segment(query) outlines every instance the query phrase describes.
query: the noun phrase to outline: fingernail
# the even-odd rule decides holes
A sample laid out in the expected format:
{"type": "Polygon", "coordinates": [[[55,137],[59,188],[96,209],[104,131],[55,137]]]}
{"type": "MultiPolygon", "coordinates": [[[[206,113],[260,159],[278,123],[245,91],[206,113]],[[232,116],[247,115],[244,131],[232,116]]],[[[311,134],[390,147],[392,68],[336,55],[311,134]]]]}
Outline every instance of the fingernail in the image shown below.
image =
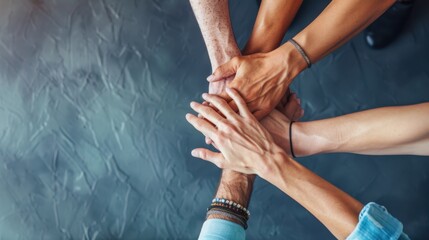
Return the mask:
{"type": "Polygon", "coordinates": [[[207,77],[207,81],[212,81],[214,79],[214,75],[213,74],[207,77]]]}
{"type": "Polygon", "coordinates": [[[197,151],[196,150],[192,150],[191,153],[192,156],[194,157],[198,157],[197,151]]]}
{"type": "Polygon", "coordinates": [[[206,99],[208,94],[207,93],[203,93],[202,96],[203,99],[206,99]]]}
{"type": "Polygon", "coordinates": [[[194,107],[196,104],[197,103],[192,101],[190,104],[191,107],[194,107]]]}
{"type": "Polygon", "coordinates": [[[226,91],[229,92],[231,92],[231,88],[227,87],[226,86],[226,91]]]}
{"type": "Polygon", "coordinates": [[[189,119],[191,114],[189,113],[188,112],[185,116],[186,119],[189,119]]]}

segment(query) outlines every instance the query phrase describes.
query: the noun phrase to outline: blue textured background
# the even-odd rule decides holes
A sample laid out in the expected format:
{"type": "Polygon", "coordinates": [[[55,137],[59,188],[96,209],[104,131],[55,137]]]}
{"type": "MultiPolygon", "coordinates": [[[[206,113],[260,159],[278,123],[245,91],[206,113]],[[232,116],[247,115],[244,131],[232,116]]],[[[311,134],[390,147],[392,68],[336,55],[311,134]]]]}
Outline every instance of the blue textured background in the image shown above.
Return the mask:
{"type": "MultiPolygon", "coordinates": [[[[184,115],[189,111],[188,102],[201,99],[199,95],[207,89],[205,78],[210,72],[209,62],[202,38],[188,2],[173,0],[0,0],[0,239],[191,239],[197,237],[208,205],[218,182],[219,170],[207,163],[190,158],[190,149],[204,145],[202,137],[185,122],[184,115]]],[[[292,86],[302,100],[306,113],[305,120],[318,119],[388,105],[401,105],[429,101],[429,2],[419,0],[407,27],[399,39],[386,49],[376,51],[366,48],[361,35],[301,74],[292,86]]],[[[363,202],[374,201],[384,205],[404,223],[406,232],[414,239],[429,239],[429,162],[427,157],[392,156],[384,157],[332,154],[298,159],[305,165],[363,202]]],[[[258,179],[251,204],[252,216],[248,233],[248,239],[331,239],[329,232],[298,204],[264,181],[258,179]]],[[[232,18],[238,41],[242,47],[251,30],[257,9],[256,1],[231,1],[232,18]]],[[[305,2],[287,37],[297,33],[321,11],[328,2],[312,0],[305,2]]]]}

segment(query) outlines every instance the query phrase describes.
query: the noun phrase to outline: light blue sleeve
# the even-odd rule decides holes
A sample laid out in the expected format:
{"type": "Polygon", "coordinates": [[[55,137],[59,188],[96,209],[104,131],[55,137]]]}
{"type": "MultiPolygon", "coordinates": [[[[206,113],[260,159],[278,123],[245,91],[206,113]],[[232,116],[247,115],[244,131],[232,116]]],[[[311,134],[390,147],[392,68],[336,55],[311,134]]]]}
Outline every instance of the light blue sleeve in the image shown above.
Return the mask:
{"type": "Polygon", "coordinates": [[[199,236],[198,240],[228,240],[232,239],[237,240],[245,240],[245,231],[243,227],[233,222],[221,219],[207,219],[204,223],[199,236]]]}
{"type": "Polygon", "coordinates": [[[409,238],[403,231],[403,227],[402,223],[387,212],[386,208],[377,204],[372,202],[367,204],[362,210],[359,216],[359,221],[356,227],[347,240],[398,240],[396,239],[405,240],[409,240],[409,238]]]}

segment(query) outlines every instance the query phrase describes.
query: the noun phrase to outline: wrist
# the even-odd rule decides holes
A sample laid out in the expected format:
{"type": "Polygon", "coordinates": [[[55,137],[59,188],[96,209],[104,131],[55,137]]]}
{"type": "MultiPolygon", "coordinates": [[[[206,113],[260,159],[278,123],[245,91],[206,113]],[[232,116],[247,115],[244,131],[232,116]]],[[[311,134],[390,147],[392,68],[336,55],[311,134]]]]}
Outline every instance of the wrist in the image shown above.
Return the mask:
{"type": "Polygon", "coordinates": [[[241,53],[239,48],[235,46],[230,47],[226,47],[220,46],[216,48],[215,47],[216,51],[212,54],[209,54],[212,68],[212,71],[215,71],[220,65],[224,64],[233,58],[237,56],[241,56],[241,53]]]}
{"type": "Polygon", "coordinates": [[[265,33],[261,34],[260,32],[260,36],[256,36],[252,35],[249,39],[241,53],[244,55],[248,55],[258,53],[267,53],[274,50],[275,49],[279,46],[279,42],[267,42],[266,39],[267,34],[265,33]],[[260,39],[265,39],[261,42],[260,39]]]}
{"type": "Polygon", "coordinates": [[[290,42],[286,42],[285,44],[273,51],[269,53],[274,59],[279,62],[282,69],[286,69],[288,74],[288,78],[289,78],[291,82],[298,74],[307,68],[307,63],[303,57],[299,52],[290,42]]]}
{"type": "Polygon", "coordinates": [[[333,128],[330,128],[330,132],[328,134],[324,134],[326,128],[321,128],[321,121],[301,122],[294,122],[292,130],[292,138],[294,151],[295,155],[300,157],[313,155],[332,152],[337,149],[341,139],[336,138],[342,134],[338,134],[333,128]],[[331,140],[336,139],[333,141],[331,140]]]}
{"type": "Polygon", "coordinates": [[[306,123],[304,122],[294,122],[294,123],[291,129],[292,133],[291,134],[291,139],[288,140],[292,142],[294,155],[300,157],[308,156],[311,155],[315,154],[315,146],[314,135],[311,135],[306,127],[306,123]]]}
{"type": "Polygon", "coordinates": [[[224,198],[240,204],[245,207],[248,207],[249,202],[253,188],[253,183],[256,175],[250,175],[244,174],[230,170],[223,170],[221,178],[217,192],[214,198],[224,198]]]}
{"type": "Polygon", "coordinates": [[[271,183],[274,184],[274,180],[278,178],[281,174],[282,173],[285,166],[290,158],[286,152],[280,147],[278,145],[274,145],[274,148],[270,154],[266,154],[265,161],[264,161],[262,166],[260,166],[257,172],[257,175],[271,183]]]}

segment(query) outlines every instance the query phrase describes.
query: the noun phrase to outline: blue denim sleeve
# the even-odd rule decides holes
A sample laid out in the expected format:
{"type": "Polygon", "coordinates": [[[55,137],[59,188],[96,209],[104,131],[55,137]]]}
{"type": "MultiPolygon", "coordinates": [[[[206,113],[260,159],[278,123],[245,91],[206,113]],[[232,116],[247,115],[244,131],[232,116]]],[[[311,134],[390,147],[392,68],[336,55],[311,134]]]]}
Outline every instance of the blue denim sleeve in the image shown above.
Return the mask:
{"type": "Polygon", "coordinates": [[[245,240],[245,231],[243,227],[238,224],[226,220],[220,219],[207,219],[204,223],[199,236],[198,240],[228,240],[232,239],[237,240],[245,240]]]}
{"type": "Polygon", "coordinates": [[[396,239],[405,240],[409,240],[409,238],[403,231],[403,227],[402,223],[387,212],[386,208],[375,203],[371,202],[366,205],[362,210],[359,216],[359,221],[356,227],[347,240],[398,240],[396,239]]]}

